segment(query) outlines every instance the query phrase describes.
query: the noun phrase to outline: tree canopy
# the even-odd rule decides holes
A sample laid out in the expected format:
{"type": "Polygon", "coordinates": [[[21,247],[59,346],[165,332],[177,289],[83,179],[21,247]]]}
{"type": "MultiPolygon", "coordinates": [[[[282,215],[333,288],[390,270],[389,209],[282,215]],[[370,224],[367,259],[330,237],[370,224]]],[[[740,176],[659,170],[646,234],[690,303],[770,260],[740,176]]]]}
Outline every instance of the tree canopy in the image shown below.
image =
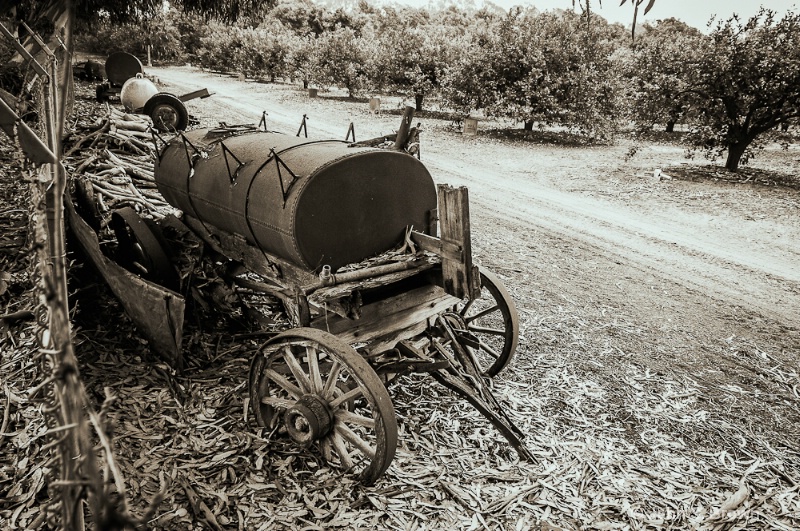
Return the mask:
{"type": "MultiPolygon", "coordinates": [[[[726,167],[734,172],[776,128],[797,121],[800,78],[798,15],[790,14],[779,20],[767,9],[745,22],[734,16],[705,35],[674,18],[639,26],[636,42],[625,36],[625,27],[588,14],[602,3],[583,0],[572,2],[583,11],[558,10],[547,12],[518,8],[505,12],[490,5],[479,10],[452,7],[436,10],[370,5],[364,1],[348,9],[328,9],[309,0],[277,0],[267,3],[254,2],[175,0],[167,10],[161,0],[118,1],[74,0],[75,11],[85,17],[93,12],[93,26],[81,26],[81,44],[91,52],[108,53],[119,47],[141,55],[149,44],[157,61],[187,61],[212,69],[234,71],[254,78],[297,80],[325,87],[346,87],[352,96],[384,90],[416,100],[418,107],[440,95],[439,104],[463,114],[479,110],[490,116],[507,118],[531,128],[535,125],[564,127],[589,139],[607,139],[633,122],[640,130],[664,123],[670,131],[677,123],[690,132],[684,136],[692,148],[713,157],[727,152],[726,167]],[[238,18],[236,24],[207,17],[238,18]]],[[[44,12],[64,2],[28,0],[14,3],[18,18],[44,12]]],[[[655,0],[625,0],[635,14],[651,10],[655,0]]],[[[11,6],[7,0],[0,0],[0,6],[11,6]]]]}
{"type": "Polygon", "coordinates": [[[764,139],[764,135],[800,117],[800,15],[791,12],[778,21],[773,11],[763,9],[745,23],[735,16],[719,24],[707,41],[696,63],[689,66],[686,73],[689,80],[686,90],[698,112],[690,139],[695,147],[714,157],[727,149],[726,169],[734,171],[764,139]]]}
{"type": "MultiPolygon", "coordinates": [[[[75,16],[79,19],[90,20],[103,13],[115,22],[129,21],[153,15],[164,9],[165,4],[164,0],[73,0],[69,2],[62,0],[0,0],[0,14],[9,13],[12,9],[16,9],[16,17],[21,20],[31,21],[36,20],[56,6],[65,7],[71,3],[75,16]]],[[[235,20],[241,17],[263,14],[275,4],[275,0],[176,0],[169,3],[188,12],[198,13],[206,16],[228,21],[235,20]]]]}
{"type": "Polygon", "coordinates": [[[693,111],[691,93],[687,91],[690,80],[690,71],[697,65],[699,53],[702,49],[705,38],[698,30],[674,18],[669,18],[654,25],[644,24],[639,39],[634,48],[621,59],[623,74],[629,90],[628,99],[632,117],[639,128],[648,129],[657,124],[666,124],[668,132],[672,132],[676,124],[689,121],[693,111]]]}

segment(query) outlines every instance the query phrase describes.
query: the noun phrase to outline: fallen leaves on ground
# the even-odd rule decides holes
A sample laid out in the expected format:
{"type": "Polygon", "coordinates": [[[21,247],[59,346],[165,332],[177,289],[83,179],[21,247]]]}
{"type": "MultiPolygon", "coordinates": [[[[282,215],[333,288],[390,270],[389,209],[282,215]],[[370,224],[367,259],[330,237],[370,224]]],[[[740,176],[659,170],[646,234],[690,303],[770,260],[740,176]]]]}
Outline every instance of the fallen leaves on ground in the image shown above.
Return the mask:
{"type": "MultiPolygon", "coordinates": [[[[114,422],[114,448],[133,506],[141,512],[160,491],[166,496],[147,528],[162,529],[433,529],[790,529],[800,528],[800,458],[795,445],[729,424],[700,398],[708,394],[710,382],[659,374],[631,362],[618,377],[620,394],[614,396],[589,373],[538,347],[533,337],[549,337],[554,330],[569,331],[573,341],[561,340],[555,350],[568,351],[580,343],[582,329],[605,327],[619,334],[637,334],[638,324],[619,319],[593,320],[564,311],[524,311],[520,349],[510,369],[494,381],[494,391],[516,423],[529,435],[526,442],[538,462],[523,463],[481,415],[423,376],[403,377],[389,387],[399,420],[400,444],[394,463],[374,487],[366,488],[324,465],[316,452],[298,448],[278,434],[257,428],[247,410],[246,381],[250,359],[258,345],[250,340],[236,340],[225,330],[188,330],[186,373],[178,375],[155,359],[105,288],[89,283],[78,288],[75,336],[83,380],[99,406],[108,390],[117,397],[107,414],[114,422]]],[[[36,349],[32,325],[18,322],[1,338],[2,424],[0,454],[0,526],[4,529],[42,529],[48,470],[52,457],[43,443],[44,421],[28,394],[43,380],[31,358],[36,349]]],[[[774,363],[770,370],[792,408],[797,406],[797,368],[774,363]]],[[[749,390],[730,379],[714,389],[734,399],[749,390]]],[[[21,299],[4,298],[5,309],[19,309],[21,299]]],[[[20,293],[12,271],[9,292],[20,293]]]]}

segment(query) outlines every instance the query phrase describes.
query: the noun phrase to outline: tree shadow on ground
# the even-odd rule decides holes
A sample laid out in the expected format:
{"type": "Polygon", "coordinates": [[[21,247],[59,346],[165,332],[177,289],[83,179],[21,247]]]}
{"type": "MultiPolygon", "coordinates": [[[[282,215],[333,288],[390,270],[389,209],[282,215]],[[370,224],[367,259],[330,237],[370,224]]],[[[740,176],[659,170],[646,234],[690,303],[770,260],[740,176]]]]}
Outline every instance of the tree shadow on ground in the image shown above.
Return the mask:
{"type": "Polygon", "coordinates": [[[479,134],[492,138],[504,140],[510,140],[535,144],[541,144],[558,145],[572,147],[580,147],[598,145],[608,145],[609,142],[600,139],[588,137],[566,131],[539,129],[535,129],[531,131],[520,129],[489,129],[483,132],[479,131],[479,134]]]}
{"type": "Polygon", "coordinates": [[[679,145],[683,144],[685,138],[688,132],[684,131],[679,131],[667,132],[663,130],[652,130],[648,131],[629,132],[626,136],[627,136],[636,141],[644,141],[658,143],[662,144],[679,145]]]}
{"type": "Polygon", "coordinates": [[[721,181],[733,184],[746,184],[758,186],[787,188],[800,191],[800,176],[788,173],[749,168],[741,168],[736,172],[731,172],[720,166],[682,166],[665,168],[664,173],[674,179],[695,182],[717,182],[721,181]]]}
{"type": "Polygon", "coordinates": [[[326,95],[318,95],[318,99],[322,100],[342,102],[349,103],[369,103],[369,98],[365,97],[346,96],[326,95]]]}
{"type": "MultiPolygon", "coordinates": [[[[454,122],[458,121],[459,122],[463,121],[464,117],[463,113],[448,111],[443,111],[423,110],[421,111],[415,111],[415,118],[424,119],[442,120],[454,122]]],[[[395,115],[402,115],[404,112],[404,108],[393,108],[380,111],[384,114],[395,115]]]]}

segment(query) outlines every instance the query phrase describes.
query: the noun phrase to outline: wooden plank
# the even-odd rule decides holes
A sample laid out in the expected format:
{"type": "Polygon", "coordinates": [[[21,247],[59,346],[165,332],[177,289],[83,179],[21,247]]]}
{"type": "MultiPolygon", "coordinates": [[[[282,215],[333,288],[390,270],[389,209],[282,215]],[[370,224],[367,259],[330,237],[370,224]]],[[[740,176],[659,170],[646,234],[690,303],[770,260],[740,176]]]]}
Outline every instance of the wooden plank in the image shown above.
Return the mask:
{"type": "Polygon", "coordinates": [[[337,316],[319,317],[312,322],[313,327],[329,331],[349,343],[365,342],[417,326],[432,317],[456,305],[460,301],[445,293],[442,287],[431,285],[422,287],[362,307],[362,317],[357,320],[345,319],[337,316]]]}
{"type": "Polygon", "coordinates": [[[75,210],[72,201],[68,200],[64,202],[69,225],[88,258],[100,273],[119,300],[130,318],[157,354],[174,368],[180,370],[183,364],[181,345],[185,303],[183,297],[172,291],[142,279],[106,258],[100,249],[96,233],[75,210]]]}
{"type": "Polygon", "coordinates": [[[195,99],[200,98],[207,98],[212,95],[207,88],[203,88],[183,95],[178,98],[180,101],[185,102],[195,99]]]}
{"type": "Polygon", "coordinates": [[[393,348],[401,341],[417,337],[424,333],[428,326],[427,322],[423,320],[409,327],[375,339],[370,342],[366,350],[369,355],[379,354],[393,348]]]}
{"type": "Polygon", "coordinates": [[[472,265],[471,244],[471,235],[468,199],[468,192],[465,187],[455,188],[443,184],[438,186],[438,207],[441,241],[461,247],[462,255],[460,261],[444,257],[442,263],[444,287],[448,293],[460,299],[468,298],[473,299],[480,296],[480,278],[477,268],[472,265]]]}
{"type": "Polygon", "coordinates": [[[416,231],[411,231],[411,238],[414,243],[423,250],[431,252],[445,259],[453,261],[461,262],[464,256],[463,249],[460,245],[427,235],[416,231]]]}

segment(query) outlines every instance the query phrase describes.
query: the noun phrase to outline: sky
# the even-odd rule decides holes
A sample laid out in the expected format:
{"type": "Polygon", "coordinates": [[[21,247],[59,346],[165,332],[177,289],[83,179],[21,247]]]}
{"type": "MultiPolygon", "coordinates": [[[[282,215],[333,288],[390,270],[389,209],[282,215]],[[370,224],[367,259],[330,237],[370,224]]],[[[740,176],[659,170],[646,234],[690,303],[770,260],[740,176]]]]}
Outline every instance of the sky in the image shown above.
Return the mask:
{"type": "MultiPolygon", "coordinates": [[[[674,17],[703,31],[712,15],[716,15],[716,20],[725,20],[735,13],[739,14],[741,18],[746,19],[756,14],[761,4],[777,12],[779,17],[789,11],[800,12],[800,0],[656,0],[655,4],[646,17],[639,16],[639,21],[655,22],[656,20],[674,17]]],[[[619,22],[628,27],[632,21],[633,9],[630,0],[620,7],[620,0],[591,0],[592,10],[612,22],[619,22]]],[[[572,8],[572,0],[490,0],[505,10],[515,5],[533,6],[542,11],[558,8],[572,8]]],[[[426,5],[428,0],[394,0],[395,2],[418,6],[426,5]]],[[[481,4],[480,0],[476,0],[476,4],[481,4]]]]}

